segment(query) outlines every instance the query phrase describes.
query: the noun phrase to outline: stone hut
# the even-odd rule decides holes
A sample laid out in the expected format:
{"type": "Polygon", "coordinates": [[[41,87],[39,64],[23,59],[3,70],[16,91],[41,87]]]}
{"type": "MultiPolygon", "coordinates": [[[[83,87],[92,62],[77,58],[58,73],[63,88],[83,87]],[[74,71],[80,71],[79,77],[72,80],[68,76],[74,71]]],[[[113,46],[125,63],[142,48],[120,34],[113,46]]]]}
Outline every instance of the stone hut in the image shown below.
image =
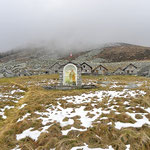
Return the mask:
{"type": "Polygon", "coordinates": [[[76,86],[80,87],[82,86],[81,75],[81,66],[82,65],[71,62],[69,62],[65,64],[60,66],[59,69],[59,86],[76,86]]]}
{"type": "Polygon", "coordinates": [[[121,69],[120,67],[116,69],[113,73],[113,75],[123,75],[124,74],[124,70],[123,72],[122,67],[121,69]]]}
{"type": "Polygon", "coordinates": [[[92,74],[99,75],[106,75],[108,73],[108,69],[102,65],[97,66],[96,68],[94,68],[92,72],[94,73],[92,74]]]}
{"type": "Polygon", "coordinates": [[[81,73],[84,74],[91,74],[92,72],[92,67],[88,64],[84,62],[81,64],[81,73]]]}
{"type": "MultiPolygon", "coordinates": [[[[60,62],[57,62],[53,64],[49,69],[50,69],[49,73],[52,74],[58,74],[59,72],[59,67],[62,66],[58,63],[60,62]]],[[[47,71],[47,73],[48,73],[48,72],[47,71]]]]}
{"type": "Polygon", "coordinates": [[[138,69],[135,65],[132,64],[128,64],[130,65],[126,66],[123,70],[126,75],[137,75],[138,69]]]}

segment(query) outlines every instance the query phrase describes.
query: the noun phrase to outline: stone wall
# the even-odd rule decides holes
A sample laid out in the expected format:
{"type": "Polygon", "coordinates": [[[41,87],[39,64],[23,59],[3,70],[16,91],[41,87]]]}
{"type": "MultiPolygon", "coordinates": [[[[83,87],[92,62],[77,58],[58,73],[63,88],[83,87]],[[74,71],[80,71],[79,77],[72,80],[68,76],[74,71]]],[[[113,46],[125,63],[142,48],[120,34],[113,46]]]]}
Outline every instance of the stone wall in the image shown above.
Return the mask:
{"type": "Polygon", "coordinates": [[[49,73],[51,74],[55,74],[59,73],[59,69],[60,65],[59,63],[55,63],[51,68],[50,66],[49,73]]]}

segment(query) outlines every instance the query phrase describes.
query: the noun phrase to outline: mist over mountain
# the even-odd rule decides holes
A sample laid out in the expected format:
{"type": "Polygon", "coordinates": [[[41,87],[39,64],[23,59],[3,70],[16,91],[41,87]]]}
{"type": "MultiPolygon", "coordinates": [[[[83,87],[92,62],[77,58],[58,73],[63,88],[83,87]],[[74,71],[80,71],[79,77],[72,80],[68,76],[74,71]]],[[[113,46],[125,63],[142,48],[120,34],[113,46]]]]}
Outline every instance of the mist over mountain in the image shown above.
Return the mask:
{"type": "Polygon", "coordinates": [[[0,61],[1,63],[5,63],[9,61],[25,62],[35,60],[50,60],[54,61],[63,60],[68,60],[66,61],[72,60],[81,62],[86,61],[99,62],[97,63],[106,62],[116,62],[129,61],[133,61],[150,60],[150,47],[147,47],[141,46],[125,43],[106,43],[108,44],[103,44],[99,46],[88,49],[78,49],[80,48],[69,49],[63,50],[65,49],[58,49],[45,46],[38,47],[34,47],[34,46],[17,49],[12,50],[7,52],[0,53],[0,61]],[[73,56],[70,59],[70,54],[71,52],[73,56]]]}
{"type": "Polygon", "coordinates": [[[150,1],[148,0],[107,0],[50,0],[12,0],[14,1],[6,0],[1,0],[0,3],[0,52],[8,51],[8,50],[22,47],[26,47],[32,45],[35,47],[40,47],[40,45],[47,45],[53,49],[58,49],[62,51],[75,49],[73,50],[82,49],[94,49],[98,44],[119,42],[132,43],[136,45],[150,46],[149,40],[150,38],[150,32],[149,28],[150,24],[150,12],[149,14],[150,6],[150,1]]]}

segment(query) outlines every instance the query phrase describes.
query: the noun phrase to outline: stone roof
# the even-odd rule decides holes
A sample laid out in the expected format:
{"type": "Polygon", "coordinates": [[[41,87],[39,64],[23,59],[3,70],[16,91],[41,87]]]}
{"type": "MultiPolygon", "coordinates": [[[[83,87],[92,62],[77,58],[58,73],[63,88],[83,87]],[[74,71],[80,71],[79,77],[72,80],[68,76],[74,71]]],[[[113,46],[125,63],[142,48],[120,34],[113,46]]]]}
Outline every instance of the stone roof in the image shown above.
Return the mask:
{"type": "Polygon", "coordinates": [[[133,66],[136,70],[137,68],[137,67],[131,63],[130,64],[126,66],[123,70],[123,71],[127,69],[129,66],[133,66]]]}
{"type": "Polygon", "coordinates": [[[93,69],[93,71],[100,67],[104,67],[103,68],[108,71],[108,69],[102,65],[101,64],[99,65],[93,69]]]}
{"type": "Polygon", "coordinates": [[[92,65],[91,67],[88,63],[84,62],[83,63],[79,65],[83,66],[81,65],[85,64],[91,68],[92,70],[92,65]]]}

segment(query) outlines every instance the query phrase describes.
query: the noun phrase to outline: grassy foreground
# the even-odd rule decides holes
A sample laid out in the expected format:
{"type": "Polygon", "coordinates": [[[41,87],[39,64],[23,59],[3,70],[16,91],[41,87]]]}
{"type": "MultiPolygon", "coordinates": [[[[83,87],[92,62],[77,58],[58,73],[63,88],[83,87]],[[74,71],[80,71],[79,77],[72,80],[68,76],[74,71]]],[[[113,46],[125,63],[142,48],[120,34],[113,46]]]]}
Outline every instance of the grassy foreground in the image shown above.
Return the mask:
{"type": "MultiPolygon", "coordinates": [[[[49,150],[54,148],[57,150],[70,150],[72,147],[83,146],[85,142],[89,148],[101,148],[106,149],[110,145],[116,150],[125,150],[129,144],[131,150],[150,150],[150,127],[147,123],[139,127],[124,127],[118,130],[115,126],[115,123],[118,122],[134,124],[136,121],[127,113],[135,113],[135,119],[142,119],[144,115],[150,122],[150,114],[145,109],[150,108],[150,78],[131,76],[83,76],[82,79],[84,84],[95,84],[99,87],[97,89],[81,90],[70,90],[66,91],[58,90],[46,90],[41,87],[44,85],[56,85],[58,82],[58,75],[40,75],[42,76],[37,76],[13,78],[7,78],[0,79],[0,110],[4,112],[0,117],[0,150],[10,150],[18,146],[22,150],[49,150]],[[67,117],[63,120],[64,122],[70,119],[74,120],[73,124],[63,126],[57,121],[50,122],[46,124],[50,128],[40,134],[37,140],[35,140],[28,136],[19,140],[16,139],[16,135],[20,134],[24,131],[30,128],[41,131],[43,126],[42,120],[37,112],[48,112],[47,109],[52,106],[58,107],[58,97],[60,106],[64,109],[71,108],[75,111],[75,109],[84,106],[84,110],[89,110],[88,117],[93,118],[92,110],[95,108],[109,111],[109,113],[103,113],[93,121],[91,126],[86,129],[82,124],[79,116],[75,116],[71,118],[67,117]],[[74,100],[76,95],[79,95],[93,93],[97,91],[121,91],[131,82],[140,86],[130,90],[140,90],[146,92],[146,95],[138,95],[135,97],[115,97],[110,102],[110,96],[106,96],[99,102],[97,96],[85,99],[86,100],[90,99],[89,102],[75,104],[62,99],[60,98],[68,96],[74,100]],[[62,131],[70,129],[72,127],[85,130],[86,131],[70,130],[66,135],[62,135],[62,131]],[[17,121],[27,114],[29,114],[28,116],[20,121],[17,121]],[[6,106],[10,107],[8,110],[6,106]],[[114,112],[118,112],[118,114],[114,112]]],[[[43,117],[48,118],[44,114],[43,117]]]]}

